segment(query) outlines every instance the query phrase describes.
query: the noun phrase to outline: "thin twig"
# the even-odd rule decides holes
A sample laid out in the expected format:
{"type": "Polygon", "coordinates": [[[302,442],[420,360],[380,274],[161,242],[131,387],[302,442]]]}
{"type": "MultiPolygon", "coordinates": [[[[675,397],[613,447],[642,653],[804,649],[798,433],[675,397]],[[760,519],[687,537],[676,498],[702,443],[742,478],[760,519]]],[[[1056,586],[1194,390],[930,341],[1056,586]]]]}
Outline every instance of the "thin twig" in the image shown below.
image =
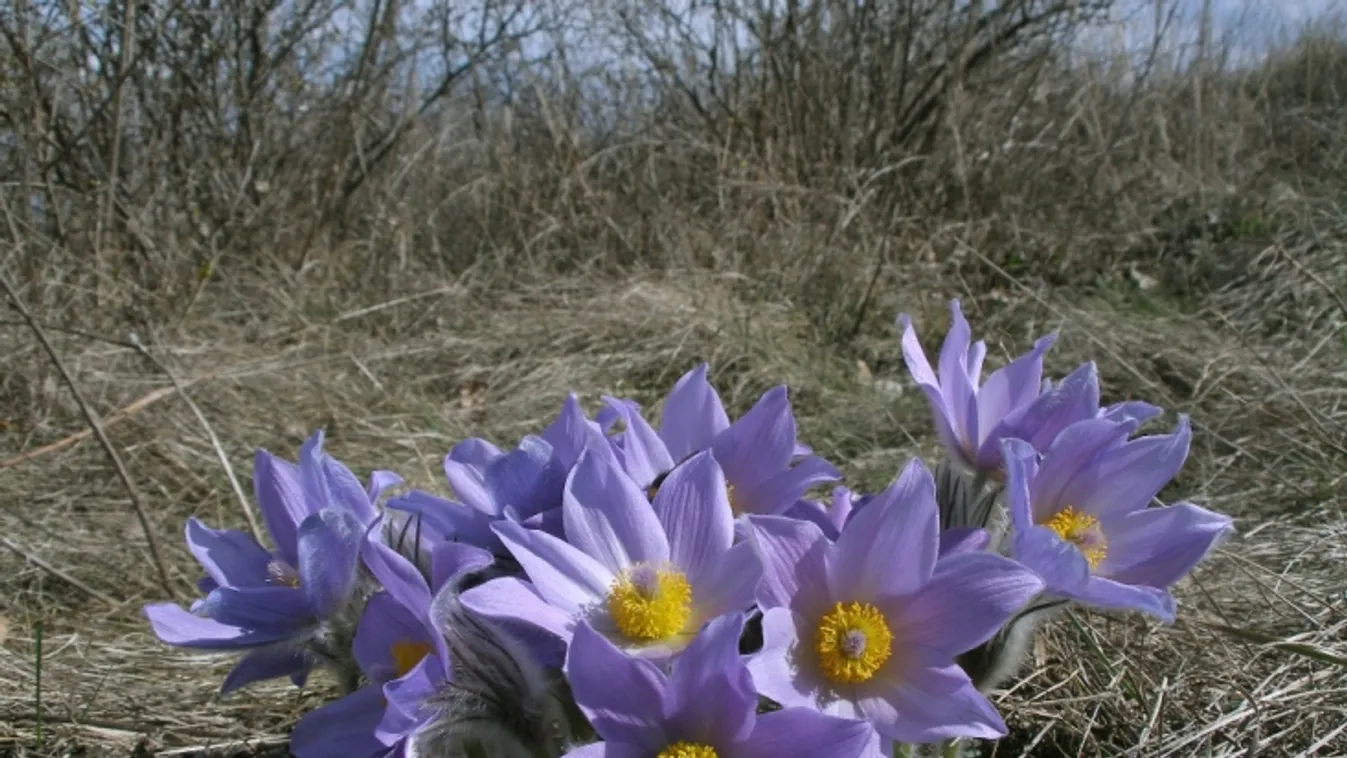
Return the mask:
{"type": "Polygon", "coordinates": [[[150,352],[148,348],[141,342],[138,336],[132,333],[129,340],[136,350],[153,364],[168,378],[179,395],[191,410],[206,433],[220,463],[230,483],[244,516],[255,539],[262,543],[261,530],[248,500],[234,472],[227,456],[218,438],[203,412],[187,393],[186,388],[166,365],[150,352]]]}
{"type": "Polygon", "coordinates": [[[129,495],[137,519],[144,535],[163,590],[172,600],[177,597],[160,552],[157,539],[148,519],[142,498],[119,454],[106,433],[98,414],[86,401],[72,376],[45,332],[32,315],[5,273],[0,270],[0,284],[23,319],[27,322],[65,382],[87,422],[112,462],[117,474],[129,495]]]}
{"type": "Polygon", "coordinates": [[[113,599],[51,564],[24,547],[14,542],[0,533],[0,544],[45,572],[93,598],[113,607],[117,607],[119,603],[113,599]]]}
{"type": "MultiPolygon", "coordinates": [[[[73,445],[92,435],[92,430],[86,428],[64,438],[0,462],[0,471],[73,445]]],[[[144,408],[175,393],[175,388],[170,386],[157,389],[124,406],[105,418],[103,424],[105,429],[131,417],[144,408]]],[[[213,377],[215,373],[189,380],[184,384],[188,386],[213,377]]]]}

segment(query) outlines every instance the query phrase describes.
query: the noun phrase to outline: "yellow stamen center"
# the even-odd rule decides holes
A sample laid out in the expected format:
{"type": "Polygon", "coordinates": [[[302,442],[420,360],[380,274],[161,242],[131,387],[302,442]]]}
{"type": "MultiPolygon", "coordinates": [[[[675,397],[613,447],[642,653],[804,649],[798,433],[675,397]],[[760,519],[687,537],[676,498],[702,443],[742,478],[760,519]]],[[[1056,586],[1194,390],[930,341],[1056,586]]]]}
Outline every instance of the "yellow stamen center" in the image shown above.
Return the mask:
{"type": "Polygon", "coordinates": [[[607,598],[608,611],[619,631],[628,638],[647,642],[665,639],[683,631],[692,615],[692,589],[685,575],[675,567],[658,568],[639,563],[621,575],[614,584],[607,598]]]}
{"type": "Polygon", "coordinates": [[[397,641],[392,646],[391,651],[397,678],[404,676],[409,672],[426,656],[430,653],[430,647],[426,643],[411,641],[397,641]]]}
{"type": "Polygon", "coordinates": [[[718,758],[718,752],[712,747],[704,744],[679,741],[670,745],[658,754],[655,758],[718,758]]]}
{"type": "Polygon", "coordinates": [[[881,611],[872,604],[853,602],[849,604],[838,603],[819,620],[816,638],[816,649],[823,674],[831,681],[838,684],[853,684],[869,681],[891,657],[893,636],[881,611]]]}
{"type": "Polygon", "coordinates": [[[1087,560],[1091,569],[1096,569],[1107,555],[1107,541],[1096,518],[1071,506],[1067,506],[1042,524],[1055,533],[1062,539],[1076,547],[1087,560]]]}
{"type": "Polygon", "coordinates": [[[732,485],[727,485],[727,496],[731,507],[732,513],[736,518],[744,513],[743,507],[737,499],[735,487],[732,485]]]}

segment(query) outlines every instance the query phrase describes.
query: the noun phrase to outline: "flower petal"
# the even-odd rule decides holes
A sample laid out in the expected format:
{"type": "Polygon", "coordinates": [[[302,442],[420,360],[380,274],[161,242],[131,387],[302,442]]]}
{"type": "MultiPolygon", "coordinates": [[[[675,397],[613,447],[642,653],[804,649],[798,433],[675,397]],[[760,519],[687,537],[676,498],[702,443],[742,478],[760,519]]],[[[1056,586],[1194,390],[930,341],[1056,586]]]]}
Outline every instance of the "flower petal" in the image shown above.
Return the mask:
{"type": "Polygon", "coordinates": [[[913,458],[894,482],[851,517],[835,544],[828,550],[827,567],[828,583],[833,596],[864,600],[882,595],[901,595],[913,592],[930,578],[936,564],[939,548],[939,518],[933,477],[920,460],[913,458]]]}
{"type": "Polygon", "coordinates": [[[1106,610],[1131,610],[1151,615],[1167,624],[1173,623],[1176,617],[1176,601],[1167,589],[1138,585],[1125,584],[1099,576],[1091,576],[1084,590],[1075,597],[1082,603],[1106,610]]]}
{"type": "Polygon", "coordinates": [[[1013,558],[1039,575],[1048,589],[1056,593],[1078,598],[1091,580],[1089,563],[1077,548],[1061,539],[1058,535],[1045,527],[1035,526],[1026,531],[1017,533],[1013,540],[1013,558]]]}
{"type": "Polygon", "coordinates": [[[804,621],[786,607],[766,609],[761,620],[763,639],[763,648],[747,661],[756,691],[785,707],[797,706],[817,708],[820,689],[817,672],[813,670],[813,659],[806,645],[801,644],[796,631],[804,621]]]}
{"type": "Polygon", "coordinates": [[[528,529],[512,522],[498,522],[495,528],[498,535],[545,600],[568,614],[577,615],[583,607],[606,598],[615,576],[612,571],[573,545],[546,533],[528,529]]]}
{"type": "Polygon", "coordinates": [[[186,521],[186,542],[189,549],[216,585],[245,586],[261,586],[267,583],[270,554],[249,535],[235,529],[217,530],[209,528],[193,516],[186,521]]]}
{"type": "Polygon", "coordinates": [[[662,439],[636,409],[616,398],[604,396],[605,402],[619,415],[625,425],[620,451],[623,468],[639,488],[647,488],[661,475],[671,470],[676,462],[667,449],[662,439]]]}
{"type": "Polygon", "coordinates": [[[556,457],[550,444],[537,436],[525,436],[515,449],[489,463],[485,468],[485,484],[498,515],[508,508],[513,508],[523,520],[549,508],[560,507],[567,472],[556,457]]]}
{"type": "Polygon", "coordinates": [[[943,446],[954,455],[966,458],[965,445],[960,441],[959,432],[955,430],[954,421],[948,400],[942,391],[941,384],[922,348],[910,318],[907,314],[901,314],[897,322],[903,330],[901,347],[905,363],[914,381],[926,396],[931,410],[937,434],[943,446]]]}
{"type": "Polygon", "coordinates": [[[1067,488],[1078,475],[1088,470],[1101,452],[1118,445],[1131,433],[1128,426],[1101,419],[1088,419],[1070,425],[1060,433],[1044,456],[1030,484],[1030,495],[1034,523],[1040,523],[1050,517],[1063,507],[1073,505],[1079,508],[1088,508],[1090,503],[1066,501],[1067,488]]]}
{"type": "Polygon", "coordinates": [[[745,611],[754,605],[756,593],[763,576],[763,569],[760,557],[752,545],[742,542],[728,549],[714,567],[692,582],[693,594],[697,615],[702,618],[713,618],[725,613],[745,611]]]}
{"type": "Polygon", "coordinates": [[[223,696],[248,685],[256,682],[283,677],[291,677],[305,673],[313,666],[303,651],[289,648],[263,648],[247,652],[229,672],[221,686],[220,695],[223,696]]]}
{"type": "Polygon", "coordinates": [[[791,460],[796,440],[796,428],[786,386],[778,386],[765,393],[753,407],[716,438],[712,449],[728,481],[737,487],[753,485],[786,468],[791,460]]]}
{"type": "Polygon", "coordinates": [[[770,515],[782,513],[794,506],[810,488],[829,482],[841,480],[841,472],[829,462],[817,456],[807,456],[794,465],[756,484],[742,488],[736,487],[735,500],[742,512],[770,515]]]}
{"type": "Polygon", "coordinates": [[[515,577],[503,577],[489,581],[465,591],[460,597],[462,604],[470,610],[490,619],[516,621],[529,624],[564,640],[570,637],[578,611],[570,612],[546,601],[535,586],[526,583],[515,577]]]}
{"type": "Polygon", "coordinates": [[[254,491],[264,523],[282,558],[293,567],[297,562],[297,527],[310,513],[300,478],[298,466],[275,457],[265,450],[259,449],[254,455],[254,491]]]}
{"type": "Polygon", "coordinates": [[[432,655],[424,658],[403,677],[384,684],[382,688],[382,697],[387,703],[381,720],[374,730],[374,736],[385,745],[393,745],[419,730],[435,713],[430,701],[437,694],[444,679],[445,662],[432,655]]]}
{"type": "Polygon", "coordinates": [[[468,574],[485,569],[493,563],[494,557],[486,550],[466,543],[454,542],[441,542],[431,547],[430,566],[431,583],[430,590],[434,592],[468,574]]]}
{"type": "Polygon", "coordinates": [[[1170,482],[1182,467],[1188,455],[1192,431],[1187,416],[1180,416],[1178,426],[1173,434],[1141,437],[1102,452],[1076,474],[1062,490],[1062,501],[1073,503],[1104,520],[1145,508],[1164,486],[1170,482]]]}
{"type": "Polygon", "coordinates": [[[900,619],[898,638],[926,646],[952,657],[986,642],[1008,621],[1044,588],[1044,582],[1032,572],[1012,560],[989,553],[966,553],[941,559],[931,580],[915,595],[901,600],[890,617],[900,619]]]}
{"type": "Polygon", "coordinates": [[[762,562],[764,571],[757,593],[758,602],[765,608],[790,607],[801,601],[814,605],[827,604],[827,592],[824,577],[824,557],[829,544],[819,527],[813,523],[780,516],[751,516],[746,519],[748,530],[746,542],[752,546],[762,562]]]}
{"type": "Polygon", "coordinates": [[[664,706],[668,681],[655,664],[624,654],[585,622],[576,627],[567,653],[564,670],[576,703],[585,714],[594,730],[603,738],[640,747],[652,753],[665,745],[664,706]]]}
{"type": "Polygon", "coordinates": [[[495,517],[467,505],[441,498],[419,490],[414,490],[392,498],[384,505],[387,510],[404,512],[419,515],[426,526],[443,536],[490,550],[499,550],[503,549],[491,527],[495,517]]]}
{"type": "Polygon", "coordinates": [[[357,623],[351,649],[361,670],[369,680],[382,684],[398,676],[397,667],[393,655],[394,647],[400,643],[431,643],[433,636],[428,636],[425,622],[413,614],[401,603],[386,591],[380,591],[370,597],[357,623]]]}
{"type": "Polygon", "coordinates": [[[385,754],[388,748],[375,738],[375,731],[384,715],[383,694],[379,686],[366,686],[344,697],[321,706],[303,716],[296,724],[291,734],[290,750],[296,758],[331,758],[336,755],[351,758],[371,758],[385,754]]]}
{"type": "Polygon", "coordinates": [[[504,455],[495,445],[477,438],[469,438],[456,444],[446,456],[443,462],[443,467],[448,483],[454,494],[462,503],[486,515],[497,516],[500,510],[485,482],[485,471],[487,466],[504,455]]]}
{"type": "Polygon", "coordinates": [[[759,715],[750,737],[734,747],[733,758],[817,758],[822,755],[831,758],[861,758],[873,735],[872,727],[864,721],[832,717],[807,708],[794,707],[759,715]]]}
{"type": "Polygon", "coordinates": [[[380,530],[376,527],[370,529],[360,548],[362,556],[371,573],[387,593],[412,615],[419,618],[427,616],[431,600],[430,590],[422,574],[410,561],[380,539],[380,530]]]}
{"type": "Polygon", "coordinates": [[[977,527],[955,527],[941,531],[939,549],[938,554],[940,558],[967,553],[985,550],[990,541],[990,534],[987,530],[977,527]]]}
{"type": "Polygon", "coordinates": [[[581,746],[570,750],[564,754],[563,758],[649,758],[649,749],[642,746],[636,746],[623,743],[603,741],[581,746]]]}
{"type": "Polygon", "coordinates": [[[397,473],[385,470],[375,470],[371,472],[367,492],[367,497],[372,504],[377,502],[382,494],[386,491],[404,484],[404,479],[397,473]]]}
{"type": "Polygon", "coordinates": [[[286,628],[272,628],[260,629],[227,624],[208,618],[196,615],[173,603],[155,603],[144,606],[143,612],[156,636],[164,643],[173,646],[212,651],[236,650],[281,641],[292,636],[293,630],[286,628]]]}
{"type": "Polygon", "coordinates": [[[1057,436],[1067,427],[1075,422],[1096,417],[1099,409],[1099,387],[1096,365],[1087,361],[1057,384],[1004,418],[987,436],[979,448],[979,466],[984,470],[994,470],[1002,465],[1001,439],[1016,438],[1023,440],[1039,452],[1048,450],[1057,436]]]}
{"type": "Polygon", "coordinates": [[[300,526],[298,532],[298,572],[301,585],[314,611],[321,617],[328,617],[348,602],[354,587],[359,559],[360,545],[364,531],[353,512],[337,507],[327,507],[308,517],[300,526]]]}
{"type": "Polygon", "coordinates": [[[569,393],[561,411],[556,420],[542,433],[541,437],[553,447],[554,453],[558,460],[566,470],[572,468],[586,449],[591,449],[612,461],[616,461],[611,445],[597,424],[585,417],[575,393],[569,393]]]}
{"type": "Polygon", "coordinates": [[[751,675],[739,656],[739,643],[746,617],[741,613],[730,613],[709,622],[673,662],[667,688],[664,713],[673,736],[721,746],[742,742],[753,730],[758,700],[751,675]]]}
{"type": "Polygon", "coordinates": [[[1233,522],[1228,516],[1212,512],[1189,503],[1178,503],[1170,506],[1134,511],[1116,522],[1107,524],[1107,533],[1109,554],[1099,568],[1099,574],[1122,583],[1164,588],[1176,583],[1202,561],[1215,545],[1233,533],[1233,522]]]}
{"type": "Polygon", "coordinates": [[[952,428],[959,439],[963,450],[967,454],[971,454],[979,437],[977,410],[977,390],[973,378],[969,374],[968,357],[972,349],[971,330],[961,311],[959,299],[953,299],[950,304],[951,320],[939,357],[938,374],[942,394],[945,398],[952,428]]]}
{"type": "Polygon", "coordinates": [[[730,425],[720,397],[707,379],[708,364],[702,363],[680,378],[669,393],[661,411],[659,433],[673,461],[682,461],[695,453],[710,448],[715,438],[730,425]]]}
{"type": "Polygon", "coordinates": [[[715,567],[734,540],[734,523],[723,473],[710,451],[702,451],[674,468],[664,480],[651,505],[668,537],[670,560],[681,568],[694,584],[715,567]]]}
{"type": "Polygon", "coordinates": [[[632,480],[600,456],[587,451],[579,459],[566,484],[563,508],[563,516],[567,541],[615,572],[638,562],[661,563],[669,559],[669,544],[663,528],[649,501],[632,480]]]}
{"type": "Polygon", "coordinates": [[[900,677],[877,678],[860,702],[861,709],[883,735],[898,742],[918,744],[960,737],[983,739],[996,739],[1007,735],[1006,725],[992,704],[978,691],[961,668],[934,651],[913,647],[903,651],[912,661],[900,677]]]}
{"type": "Polygon", "coordinates": [[[327,496],[326,505],[335,505],[346,509],[353,514],[359,524],[368,524],[376,517],[376,511],[366,488],[349,468],[329,454],[324,454],[321,460],[323,481],[327,496]]]}
{"type": "MultiPolygon", "coordinates": [[[[1012,411],[1029,404],[1038,398],[1042,381],[1043,356],[1056,340],[1056,335],[1052,334],[1038,339],[1030,351],[991,373],[977,392],[977,427],[982,435],[988,436],[1012,411]]],[[[974,439],[975,444],[980,444],[983,439],[974,439]]]]}

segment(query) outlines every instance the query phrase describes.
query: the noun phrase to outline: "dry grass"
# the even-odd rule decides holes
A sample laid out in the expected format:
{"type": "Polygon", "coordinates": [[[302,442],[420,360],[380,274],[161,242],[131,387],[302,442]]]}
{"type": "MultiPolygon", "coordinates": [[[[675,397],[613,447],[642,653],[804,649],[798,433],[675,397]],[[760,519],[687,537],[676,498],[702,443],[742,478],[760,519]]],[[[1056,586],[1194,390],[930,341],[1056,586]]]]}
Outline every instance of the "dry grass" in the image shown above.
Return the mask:
{"type": "MultiPolygon", "coordinates": [[[[571,389],[592,409],[602,392],[654,403],[682,371],[705,359],[728,405],[740,412],[771,385],[789,384],[803,438],[843,468],[856,486],[882,486],[909,456],[938,452],[924,402],[905,377],[892,317],[908,310],[929,340],[943,333],[947,299],[956,296],[1000,360],[1052,328],[1063,335],[1048,359],[1053,374],[1095,359],[1109,400],[1138,396],[1194,418],[1190,464],[1165,494],[1233,514],[1240,534],[1178,588],[1182,611],[1174,627],[1078,612],[1048,628],[1019,684],[997,696],[1013,734],[987,751],[999,756],[1347,756],[1347,667],[1303,655],[1292,644],[1345,656],[1347,532],[1347,206],[1340,180],[1347,149],[1338,90],[1347,50],[1320,32],[1248,75],[1188,71],[1133,84],[1051,61],[1012,72],[1011,96],[978,99],[977,87],[1006,88],[969,75],[918,130],[923,166],[906,173],[890,166],[893,147],[863,134],[831,151],[835,111],[792,109],[791,91],[826,97],[838,70],[799,85],[773,80],[743,96],[772,134],[743,135],[743,120],[693,112],[672,95],[646,114],[636,134],[583,145],[562,104],[545,102],[498,133],[466,140],[468,158],[445,149],[428,118],[392,155],[405,162],[377,173],[341,204],[300,196],[328,175],[310,171],[345,117],[300,124],[319,131],[266,136],[262,157],[191,159],[191,202],[164,191],[151,144],[130,146],[117,214],[106,213],[104,190],[73,186],[104,151],[97,139],[71,175],[31,173],[67,211],[54,225],[6,206],[9,240],[0,268],[15,280],[121,455],[164,552],[174,592],[188,597],[198,569],[180,543],[184,518],[247,527],[218,455],[223,452],[247,487],[256,446],[291,457],[310,429],[325,427],[331,451],[361,473],[394,468],[416,486],[442,491],[441,456],[466,435],[507,443],[546,424],[571,389]],[[157,366],[129,343],[132,330],[186,387],[220,446],[157,366]],[[1056,133],[1050,152],[994,151],[1009,139],[1056,133]],[[907,389],[895,398],[874,380],[894,380],[907,389]],[[1265,635],[1257,643],[1218,626],[1265,635]]],[[[329,693],[321,680],[303,691],[273,683],[216,699],[226,662],[167,650],[149,635],[138,608],[165,596],[129,496],[50,360],[13,309],[0,320],[0,618],[0,755],[191,755],[198,745],[245,742],[276,753],[295,717],[329,693]],[[42,624],[41,687],[33,649],[42,624]]]]}

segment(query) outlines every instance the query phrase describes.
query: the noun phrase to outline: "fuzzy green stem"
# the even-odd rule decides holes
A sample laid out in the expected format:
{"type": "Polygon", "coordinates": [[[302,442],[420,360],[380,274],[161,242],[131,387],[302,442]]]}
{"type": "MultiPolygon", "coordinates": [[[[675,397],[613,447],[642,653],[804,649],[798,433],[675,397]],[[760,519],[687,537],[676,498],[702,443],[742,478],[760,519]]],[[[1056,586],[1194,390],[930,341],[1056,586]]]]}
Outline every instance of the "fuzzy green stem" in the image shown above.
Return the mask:
{"type": "Polygon", "coordinates": [[[941,743],[940,752],[939,751],[940,758],[960,758],[961,753],[960,744],[958,739],[950,739],[941,743]]]}
{"type": "Polygon", "coordinates": [[[913,758],[915,753],[914,746],[901,743],[895,743],[893,747],[893,758],[913,758]]]}

